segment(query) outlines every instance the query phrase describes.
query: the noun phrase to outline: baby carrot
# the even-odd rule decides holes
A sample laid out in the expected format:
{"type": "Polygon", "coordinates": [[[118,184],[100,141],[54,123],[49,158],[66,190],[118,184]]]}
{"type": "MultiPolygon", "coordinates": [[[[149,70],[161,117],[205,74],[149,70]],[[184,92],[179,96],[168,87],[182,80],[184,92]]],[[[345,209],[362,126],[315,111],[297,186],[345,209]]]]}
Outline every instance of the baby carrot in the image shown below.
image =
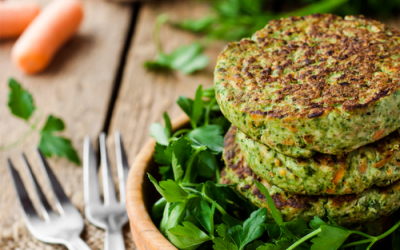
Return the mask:
{"type": "Polygon", "coordinates": [[[19,36],[25,30],[35,17],[39,14],[40,10],[40,6],[36,4],[32,3],[8,2],[0,2],[0,39],[7,38],[11,38],[19,36]]]}
{"type": "Polygon", "coordinates": [[[37,73],[45,69],[61,46],[75,33],[79,26],[83,17],[83,8],[81,2],[78,0],[54,0],[49,4],[48,4],[33,22],[29,26],[17,41],[12,50],[11,56],[14,64],[26,73],[30,74],[37,73]]]}

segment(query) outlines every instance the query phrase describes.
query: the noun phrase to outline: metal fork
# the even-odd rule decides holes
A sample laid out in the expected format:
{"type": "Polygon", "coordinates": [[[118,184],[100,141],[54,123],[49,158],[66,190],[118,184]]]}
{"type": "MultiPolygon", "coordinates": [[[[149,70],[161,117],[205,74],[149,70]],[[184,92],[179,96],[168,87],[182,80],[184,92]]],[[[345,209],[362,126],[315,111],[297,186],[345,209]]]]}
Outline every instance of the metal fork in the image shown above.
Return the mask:
{"type": "Polygon", "coordinates": [[[85,214],[88,220],[96,226],[106,230],[105,246],[104,250],[121,250],[125,249],[122,231],[122,226],[128,222],[128,217],[126,209],[125,190],[125,185],[129,170],[126,154],[122,142],[120,133],[118,131],[115,136],[118,175],[120,194],[120,202],[117,201],[115,188],[112,177],[106,146],[106,137],[105,133],[101,133],[99,137],[100,148],[104,203],[101,202],[100,191],[98,180],[98,166],[95,153],[92,146],[90,137],[86,136],[84,143],[84,160],[83,164],[84,170],[84,184],[85,206],[85,214]]]}
{"type": "Polygon", "coordinates": [[[71,250],[90,250],[89,246],[79,237],[84,227],[84,221],[80,213],[65,194],[61,186],[41,152],[37,150],[39,162],[54,195],[55,202],[59,214],[54,211],[49,204],[33,173],[29,163],[24,154],[22,153],[23,161],[31,183],[34,187],[36,193],[39,198],[39,207],[44,219],[40,218],[34,207],[18,172],[14,167],[10,159],[8,159],[8,166],[19,201],[22,208],[22,212],[27,226],[32,235],[41,241],[48,243],[58,244],[62,244],[71,250]]]}

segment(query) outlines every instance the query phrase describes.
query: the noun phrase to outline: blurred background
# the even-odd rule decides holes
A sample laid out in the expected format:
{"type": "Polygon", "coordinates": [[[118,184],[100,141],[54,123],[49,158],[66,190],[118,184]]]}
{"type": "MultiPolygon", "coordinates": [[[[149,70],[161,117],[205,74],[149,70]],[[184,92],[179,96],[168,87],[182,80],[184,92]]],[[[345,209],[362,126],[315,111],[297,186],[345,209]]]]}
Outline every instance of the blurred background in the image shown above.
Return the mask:
{"type": "MultiPolygon", "coordinates": [[[[34,3],[39,10],[19,33],[8,36],[0,35],[0,191],[0,249],[66,249],[62,247],[46,245],[31,237],[23,222],[7,171],[5,159],[9,157],[14,161],[16,166],[22,166],[19,152],[24,151],[31,160],[35,172],[40,173],[35,157],[34,148],[43,146],[43,128],[50,114],[62,120],[65,128],[50,134],[48,154],[50,163],[60,180],[67,194],[78,208],[83,211],[82,171],[81,162],[84,136],[90,135],[94,143],[102,130],[112,135],[116,131],[121,131],[131,163],[137,153],[149,138],[149,126],[154,122],[161,121],[163,112],[167,111],[173,119],[183,114],[174,101],[181,95],[193,97],[198,84],[208,87],[213,85],[213,70],[216,58],[227,42],[251,36],[253,32],[265,26],[269,20],[295,15],[306,15],[316,13],[334,13],[342,16],[362,14],[396,28],[400,28],[400,0],[264,0],[157,1],[81,0],[83,17],[63,40],[59,34],[57,44],[48,43],[45,47],[34,47],[36,39],[45,39],[41,34],[55,34],[71,23],[60,20],[45,23],[58,23],[56,32],[45,25],[35,24],[36,20],[43,17],[54,0],[0,0],[0,33],[15,24],[6,18],[9,9],[2,7],[6,3],[34,3]],[[47,53],[50,47],[54,49],[49,60],[40,71],[32,73],[26,71],[29,66],[20,64],[21,54],[29,52],[47,53]],[[9,85],[9,78],[14,78],[22,89],[19,93],[9,85]],[[17,43],[23,44],[27,50],[15,49],[17,43]],[[57,144],[58,137],[68,141],[61,145],[57,144]],[[35,35],[25,35],[30,28],[35,35]],[[11,96],[16,99],[10,103],[11,96]]],[[[104,232],[87,223],[83,237],[93,249],[102,249],[104,232]]],[[[127,249],[136,249],[127,226],[125,232],[127,249]]],[[[26,10],[16,8],[15,12],[26,18],[26,10]]],[[[37,173],[40,183],[44,183],[43,176],[37,173]]],[[[76,20],[64,13],[67,20],[76,20]]],[[[109,159],[115,159],[111,149],[109,159]]],[[[113,141],[109,140],[109,148],[113,147],[113,141]]],[[[28,177],[21,171],[25,182],[28,177]]]]}

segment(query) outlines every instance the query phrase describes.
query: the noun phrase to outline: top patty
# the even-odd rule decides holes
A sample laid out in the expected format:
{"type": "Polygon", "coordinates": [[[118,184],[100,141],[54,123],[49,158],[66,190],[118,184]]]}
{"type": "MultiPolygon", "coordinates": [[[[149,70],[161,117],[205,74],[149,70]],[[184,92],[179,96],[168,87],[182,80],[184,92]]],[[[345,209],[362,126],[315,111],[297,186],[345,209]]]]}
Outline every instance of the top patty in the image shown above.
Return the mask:
{"type": "Polygon", "coordinates": [[[270,21],[266,27],[255,34],[253,38],[230,43],[220,55],[217,62],[214,81],[218,101],[225,115],[232,123],[254,139],[258,140],[288,155],[309,157],[316,151],[328,154],[338,154],[350,151],[385,136],[400,126],[400,120],[395,118],[400,114],[400,32],[386,26],[379,22],[362,17],[348,16],[344,18],[329,14],[316,14],[310,16],[289,18],[270,21]]]}

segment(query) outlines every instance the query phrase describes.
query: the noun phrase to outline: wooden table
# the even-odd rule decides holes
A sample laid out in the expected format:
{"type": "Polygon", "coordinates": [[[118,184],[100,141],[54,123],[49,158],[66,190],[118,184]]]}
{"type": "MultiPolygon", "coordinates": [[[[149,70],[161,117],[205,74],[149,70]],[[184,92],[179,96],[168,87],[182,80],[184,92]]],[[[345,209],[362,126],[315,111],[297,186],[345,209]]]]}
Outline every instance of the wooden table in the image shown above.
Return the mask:
{"type": "MultiPolygon", "coordinates": [[[[193,75],[188,76],[178,72],[158,73],[148,71],[142,66],[144,61],[155,58],[156,50],[152,37],[155,20],[159,13],[167,13],[171,19],[180,19],[186,17],[195,18],[204,15],[208,10],[207,6],[196,1],[185,1],[132,4],[120,4],[98,0],[83,0],[85,7],[85,19],[77,35],[58,53],[50,67],[39,75],[27,76],[18,71],[10,62],[10,53],[14,40],[0,41],[0,145],[6,145],[18,139],[28,128],[22,121],[12,116],[7,108],[8,90],[7,81],[9,77],[14,77],[33,94],[36,105],[45,115],[52,114],[62,118],[66,124],[66,129],[62,134],[70,138],[81,158],[84,137],[89,134],[95,144],[100,131],[104,131],[111,135],[116,131],[121,131],[129,158],[132,163],[136,154],[149,137],[149,126],[154,122],[162,120],[162,112],[167,111],[172,118],[179,116],[181,112],[175,102],[179,95],[193,96],[198,85],[211,86],[213,81],[213,68],[217,55],[226,43],[214,43],[206,52],[212,61],[206,69],[193,75]]],[[[54,246],[46,245],[32,239],[33,245],[25,245],[30,236],[22,220],[17,201],[13,193],[5,162],[7,156],[12,159],[26,181],[27,177],[23,171],[20,151],[26,152],[41,183],[49,196],[48,189],[38,167],[34,150],[38,143],[39,135],[32,135],[23,143],[14,149],[0,153],[0,249],[55,249],[54,246]]],[[[82,210],[84,205],[83,200],[82,168],[62,159],[51,158],[50,163],[60,180],[67,194],[78,208],[82,210]]],[[[181,45],[190,43],[199,37],[164,25],[160,34],[164,50],[168,52],[181,45]]],[[[89,241],[94,238],[101,241],[104,232],[87,223],[87,229],[82,237],[94,246],[100,244],[89,241]]],[[[126,228],[126,238],[128,249],[136,249],[129,235],[129,228],[126,228]]],[[[108,142],[111,160],[113,160],[113,139],[110,135],[108,142]]],[[[400,21],[391,21],[390,24],[400,27],[400,21]]],[[[44,5],[50,0],[39,0],[44,5]]],[[[66,249],[58,245],[56,249],[66,249]]]]}

